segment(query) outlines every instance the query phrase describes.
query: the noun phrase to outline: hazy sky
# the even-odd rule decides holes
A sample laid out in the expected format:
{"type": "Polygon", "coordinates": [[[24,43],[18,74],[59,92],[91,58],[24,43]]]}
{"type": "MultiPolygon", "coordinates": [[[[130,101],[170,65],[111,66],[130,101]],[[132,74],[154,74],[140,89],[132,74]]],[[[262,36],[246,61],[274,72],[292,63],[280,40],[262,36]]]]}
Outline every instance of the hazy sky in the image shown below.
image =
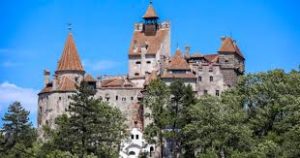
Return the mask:
{"type": "MultiPolygon", "coordinates": [[[[86,71],[94,76],[106,74],[127,74],[127,54],[133,30],[133,23],[142,21],[142,17],[150,0],[25,0],[0,0],[0,6],[0,116],[2,117],[8,105],[14,100],[20,100],[26,108],[31,110],[31,118],[35,123],[37,97],[36,93],[43,87],[43,69],[47,68],[53,73],[56,67],[67,36],[67,23],[73,23],[73,33],[78,50],[86,71]]],[[[204,54],[216,52],[220,46],[220,37],[225,35],[231,36],[236,40],[246,59],[246,71],[251,73],[270,70],[276,68],[281,68],[287,70],[296,69],[300,63],[300,1],[296,0],[153,0],[153,4],[159,16],[161,21],[167,20],[171,21],[171,40],[173,53],[177,45],[183,50],[185,45],[190,45],[193,52],[199,52],[204,54]]]]}

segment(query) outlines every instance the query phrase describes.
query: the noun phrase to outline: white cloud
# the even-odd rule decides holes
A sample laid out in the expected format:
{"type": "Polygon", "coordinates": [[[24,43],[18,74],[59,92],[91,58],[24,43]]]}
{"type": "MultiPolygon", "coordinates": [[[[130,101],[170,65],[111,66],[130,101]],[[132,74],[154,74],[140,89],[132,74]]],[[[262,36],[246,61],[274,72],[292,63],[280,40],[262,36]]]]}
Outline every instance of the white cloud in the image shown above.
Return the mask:
{"type": "Polygon", "coordinates": [[[37,112],[37,95],[38,91],[30,88],[26,88],[20,87],[12,83],[6,82],[4,82],[0,84],[0,111],[5,110],[7,110],[7,107],[12,103],[15,101],[19,101],[25,109],[30,111],[33,114],[37,112]]]}
{"type": "Polygon", "coordinates": [[[120,62],[108,60],[91,61],[89,60],[83,60],[83,64],[84,66],[87,70],[96,71],[107,70],[115,68],[120,65],[120,62]]]}

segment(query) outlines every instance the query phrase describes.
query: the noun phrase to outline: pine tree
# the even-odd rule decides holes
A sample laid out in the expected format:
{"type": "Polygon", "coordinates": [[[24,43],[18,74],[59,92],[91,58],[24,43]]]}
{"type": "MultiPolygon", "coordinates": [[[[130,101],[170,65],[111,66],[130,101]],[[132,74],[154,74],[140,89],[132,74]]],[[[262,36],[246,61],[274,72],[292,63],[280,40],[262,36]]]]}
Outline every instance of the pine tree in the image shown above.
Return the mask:
{"type": "Polygon", "coordinates": [[[36,139],[36,132],[34,128],[33,129],[32,124],[33,123],[29,122],[29,111],[27,111],[21,106],[20,102],[14,102],[14,103],[10,105],[8,111],[2,119],[4,123],[3,122],[3,127],[1,130],[1,144],[0,144],[3,156],[4,157],[28,157],[32,155],[32,154],[27,152],[26,149],[32,147],[32,146],[36,139]]]}
{"type": "Polygon", "coordinates": [[[93,154],[99,157],[117,157],[118,151],[118,147],[121,142],[121,140],[124,136],[125,132],[124,118],[119,109],[111,107],[107,103],[100,100],[94,98],[95,90],[90,86],[86,83],[83,82],[76,93],[76,94],[71,97],[72,101],[69,107],[68,113],[61,116],[56,119],[56,124],[57,126],[52,135],[53,139],[46,145],[54,149],[69,152],[73,154],[77,155],[82,158],[88,155],[93,154]]]}

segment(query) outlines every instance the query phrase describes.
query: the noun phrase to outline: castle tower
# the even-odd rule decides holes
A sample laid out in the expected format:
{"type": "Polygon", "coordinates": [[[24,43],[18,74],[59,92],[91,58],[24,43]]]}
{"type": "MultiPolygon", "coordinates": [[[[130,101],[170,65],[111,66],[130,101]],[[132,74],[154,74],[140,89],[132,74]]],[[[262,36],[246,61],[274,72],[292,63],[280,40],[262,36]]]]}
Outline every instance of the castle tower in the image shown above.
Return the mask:
{"type": "Polygon", "coordinates": [[[221,46],[218,52],[219,56],[219,62],[221,65],[222,72],[224,77],[224,81],[227,86],[230,87],[234,86],[237,81],[238,76],[243,74],[244,72],[244,65],[245,59],[239,48],[236,43],[232,38],[228,37],[223,37],[221,38],[222,42],[221,46]]]}
{"type": "Polygon", "coordinates": [[[81,63],[76,47],[73,37],[72,33],[70,32],[67,37],[63,51],[61,57],[58,62],[57,70],[55,72],[54,77],[51,81],[50,76],[50,71],[46,70],[44,72],[44,87],[38,95],[38,127],[40,130],[42,126],[45,125],[52,127],[54,126],[54,121],[56,117],[66,112],[70,101],[70,97],[76,90],[76,85],[79,85],[82,80],[86,77],[86,78],[89,76],[84,76],[85,72],[81,63]]]}
{"type": "Polygon", "coordinates": [[[145,76],[153,71],[159,71],[166,59],[170,57],[170,24],[167,22],[158,22],[159,18],[153,6],[151,1],[143,17],[143,23],[136,23],[132,39],[129,50],[129,69],[128,73],[129,79],[131,79],[133,83],[137,86],[142,88],[145,80],[145,76]]]}

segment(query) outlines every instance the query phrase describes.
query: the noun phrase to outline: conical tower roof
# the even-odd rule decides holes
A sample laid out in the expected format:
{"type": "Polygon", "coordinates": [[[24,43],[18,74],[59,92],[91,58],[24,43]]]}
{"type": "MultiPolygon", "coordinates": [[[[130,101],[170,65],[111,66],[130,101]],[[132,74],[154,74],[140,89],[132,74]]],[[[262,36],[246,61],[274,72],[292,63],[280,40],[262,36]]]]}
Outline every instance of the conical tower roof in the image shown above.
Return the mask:
{"type": "Polygon", "coordinates": [[[82,66],[80,58],[77,51],[75,43],[73,38],[72,33],[69,33],[67,38],[63,52],[61,57],[58,63],[57,72],[62,71],[84,71],[83,66],[82,66]]]}
{"type": "Polygon", "coordinates": [[[155,11],[154,7],[153,6],[151,1],[150,3],[146,11],[146,12],[143,17],[144,19],[157,18],[158,18],[158,16],[155,11]]]}

